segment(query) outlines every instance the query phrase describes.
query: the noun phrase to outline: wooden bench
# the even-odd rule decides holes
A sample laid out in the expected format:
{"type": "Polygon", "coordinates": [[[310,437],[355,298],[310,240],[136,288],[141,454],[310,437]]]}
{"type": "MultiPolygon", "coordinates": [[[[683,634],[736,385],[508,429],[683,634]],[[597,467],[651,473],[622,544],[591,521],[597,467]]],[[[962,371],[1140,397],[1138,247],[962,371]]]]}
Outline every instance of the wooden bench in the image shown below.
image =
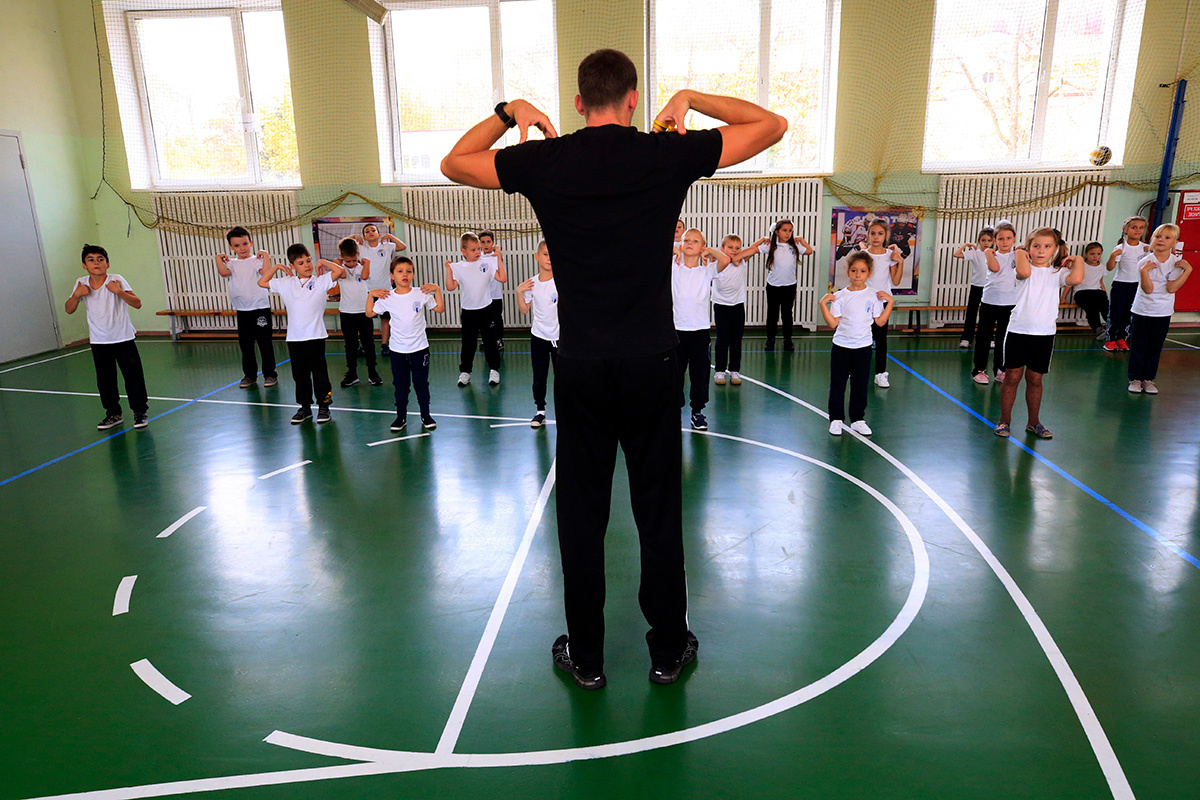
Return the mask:
{"type": "MultiPolygon", "coordinates": [[[[190,333],[186,330],[179,330],[176,320],[180,317],[198,316],[203,317],[235,317],[237,312],[231,309],[169,309],[156,312],[156,316],[166,316],[171,318],[170,327],[170,333],[173,340],[190,333]]],[[[235,335],[237,333],[224,333],[220,331],[206,331],[201,335],[210,336],[235,335]]],[[[326,308],[324,312],[327,315],[335,315],[339,314],[338,308],[326,308]]],[[[272,309],[272,315],[279,317],[286,316],[286,311],[272,309]]]]}
{"type": "MultiPolygon", "coordinates": [[[[922,305],[902,306],[898,304],[893,307],[893,312],[908,311],[908,329],[918,336],[921,332],[921,311],[965,311],[968,307],[964,305],[922,305]]],[[[1079,308],[1076,303],[1060,303],[1059,309],[1068,309],[1079,308]]]]}

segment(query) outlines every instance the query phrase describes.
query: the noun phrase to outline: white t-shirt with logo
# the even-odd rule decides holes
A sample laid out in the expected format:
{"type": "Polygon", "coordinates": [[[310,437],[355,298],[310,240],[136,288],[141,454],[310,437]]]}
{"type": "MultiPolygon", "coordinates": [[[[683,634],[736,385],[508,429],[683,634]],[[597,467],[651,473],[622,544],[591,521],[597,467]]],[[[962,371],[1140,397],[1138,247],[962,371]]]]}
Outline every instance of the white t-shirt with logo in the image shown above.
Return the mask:
{"type": "MultiPolygon", "coordinates": [[[[502,299],[503,284],[493,278],[489,286],[489,296],[491,300],[502,299]]],[[[489,260],[498,265],[498,260],[494,253],[492,254],[482,254],[480,260],[489,260]]]]}
{"type": "Polygon", "coordinates": [[[91,344],[114,344],[133,340],[137,333],[129,317],[128,303],[107,288],[107,283],[116,280],[124,291],[132,291],[130,284],[120,274],[108,273],[105,277],[105,283],[98,289],[92,289],[90,283],[90,275],[78,278],[75,285],[87,284],[91,292],[80,299],[80,304],[84,304],[89,332],[89,340],[91,344]]]}
{"type": "Polygon", "coordinates": [[[1139,262],[1151,252],[1150,244],[1144,243],[1129,245],[1123,238],[1118,247],[1122,250],[1117,258],[1113,282],[1139,283],[1139,262]]]}
{"type": "Polygon", "coordinates": [[[890,268],[894,263],[891,251],[887,250],[882,254],[874,254],[864,250],[873,259],[873,266],[871,274],[867,277],[866,287],[874,293],[881,291],[891,294],[894,286],[891,281],[890,268]]]}
{"type": "Polygon", "coordinates": [[[1094,266],[1085,264],[1083,281],[1074,288],[1075,292],[1090,290],[1104,290],[1103,279],[1106,270],[1103,264],[1098,264],[1094,266]]]}
{"type": "Polygon", "coordinates": [[[557,343],[560,331],[558,316],[558,294],[553,276],[545,282],[535,275],[533,289],[524,293],[525,302],[530,304],[532,317],[531,334],[546,341],[557,343]]]}
{"type": "Polygon", "coordinates": [[[1016,301],[1010,317],[1008,333],[1043,336],[1056,334],[1061,289],[1072,271],[1067,268],[1043,267],[1031,266],[1031,275],[1026,279],[1016,278],[1016,301]]]}
{"type": "Polygon", "coordinates": [[[835,293],[835,299],[830,305],[830,313],[839,320],[833,336],[833,343],[845,348],[857,349],[872,346],[872,325],[877,317],[883,313],[885,305],[877,296],[877,291],[868,287],[858,291],[853,291],[846,287],[835,293]]]}
{"type": "MultiPolygon", "coordinates": [[[[361,264],[351,269],[347,269],[345,276],[337,281],[340,290],[339,309],[340,313],[355,314],[365,314],[369,282],[361,277],[363,268],[361,264]]],[[[375,268],[373,262],[369,269],[369,275],[374,273],[375,268]]]]}
{"type": "Polygon", "coordinates": [[[999,271],[995,272],[989,271],[987,281],[981,299],[983,303],[1000,306],[1011,306],[1015,304],[1017,298],[1015,265],[1016,253],[1015,249],[1004,253],[996,252],[995,257],[1000,267],[999,271]]]}
{"type": "Polygon", "coordinates": [[[233,274],[226,278],[228,292],[234,311],[250,311],[270,308],[268,290],[258,285],[263,264],[262,259],[256,256],[248,259],[230,259],[224,264],[233,274]]]}
{"type": "Polygon", "coordinates": [[[418,352],[429,347],[426,331],[425,309],[435,307],[437,303],[435,295],[425,293],[417,288],[412,288],[407,292],[402,294],[394,290],[386,297],[374,300],[373,308],[376,314],[390,313],[390,325],[389,350],[394,353],[405,354],[418,352]]]}
{"type": "MultiPolygon", "coordinates": [[[[795,285],[797,281],[797,262],[796,253],[790,243],[776,243],[775,253],[771,268],[767,272],[766,284],[773,286],[781,287],[795,285]]],[[[765,255],[769,254],[771,246],[769,242],[759,246],[759,253],[765,255]]]]}
{"type": "Polygon", "coordinates": [[[305,341],[328,338],[328,334],[324,323],[324,313],[328,299],[327,292],[335,285],[330,272],[318,275],[313,275],[303,280],[295,276],[274,277],[269,282],[269,288],[281,296],[287,311],[287,322],[286,341],[291,342],[305,341]]]}
{"type": "Polygon", "coordinates": [[[746,269],[747,263],[744,259],[741,264],[730,263],[713,278],[712,285],[711,299],[714,304],[726,306],[735,306],[746,302],[746,269]]]}
{"type": "Polygon", "coordinates": [[[397,247],[393,242],[381,241],[378,246],[373,247],[365,243],[359,246],[359,257],[368,259],[370,270],[367,284],[368,290],[381,289],[391,290],[390,269],[391,259],[397,247]]]}
{"type": "Polygon", "coordinates": [[[974,287],[985,287],[987,282],[989,271],[987,266],[986,257],[982,250],[977,248],[963,251],[963,257],[971,267],[970,281],[970,285],[974,287]]]}
{"type": "Polygon", "coordinates": [[[451,274],[460,285],[461,291],[461,308],[465,310],[480,310],[488,307],[491,303],[490,286],[498,266],[496,261],[481,258],[473,262],[459,261],[451,264],[451,274]]]}
{"type": "Polygon", "coordinates": [[[1170,317],[1174,312],[1176,294],[1166,291],[1166,284],[1182,275],[1183,269],[1177,266],[1180,257],[1172,254],[1163,262],[1158,262],[1155,254],[1151,253],[1143,258],[1138,266],[1139,274],[1139,283],[1136,295],[1132,305],[1132,312],[1142,316],[1159,317],[1170,317]],[[1142,288],[1140,282],[1140,268],[1148,261],[1157,262],[1147,273],[1152,285],[1153,292],[1148,294],[1142,288]]]}
{"type": "Polygon", "coordinates": [[[712,281],[718,275],[716,260],[703,262],[698,266],[691,268],[684,266],[681,257],[675,257],[672,263],[672,292],[674,325],[676,330],[685,331],[708,330],[710,326],[709,308],[712,281]]]}

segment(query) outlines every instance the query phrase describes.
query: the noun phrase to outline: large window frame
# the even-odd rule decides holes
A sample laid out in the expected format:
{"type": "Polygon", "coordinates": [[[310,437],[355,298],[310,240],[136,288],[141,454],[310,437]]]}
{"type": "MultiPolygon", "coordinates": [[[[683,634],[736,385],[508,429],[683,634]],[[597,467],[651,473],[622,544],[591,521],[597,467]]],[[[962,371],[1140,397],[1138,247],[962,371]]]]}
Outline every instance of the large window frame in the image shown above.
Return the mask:
{"type": "MultiPolygon", "coordinates": [[[[1046,120],[1049,113],[1050,83],[1054,65],[1054,50],[1058,24],[1059,0],[1046,0],[1041,47],[1039,51],[1038,70],[1028,157],[936,161],[929,158],[929,137],[932,124],[927,106],[922,144],[922,171],[931,174],[1010,171],[1049,171],[1092,167],[1086,158],[1069,161],[1043,161],[1046,120]]],[[[1138,56],[1144,4],[1141,0],[1117,0],[1106,68],[1103,72],[1104,82],[1097,135],[1099,143],[1107,143],[1113,153],[1106,169],[1123,167],[1130,107],[1132,102],[1132,81],[1138,56]],[[1115,102],[1122,106],[1121,124],[1114,128],[1112,114],[1115,102]],[[1129,13],[1131,6],[1138,14],[1131,20],[1129,13]]],[[[936,41],[931,48],[927,99],[933,95],[935,77],[933,66],[936,55],[936,41]]]]}
{"type": "Polygon", "coordinates": [[[293,181],[267,180],[262,171],[259,136],[260,130],[252,91],[242,15],[247,12],[282,11],[279,0],[173,0],[166,2],[140,0],[104,0],[103,7],[114,79],[133,190],[153,191],[243,189],[288,189],[302,187],[299,173],[293,181]],[[158,143],[155,136],[146,72],[137,23],[145,19],[180,18],[180,12],[200,12],[206,18],[226,17],[230,20],[240,97],[242,138],[247,161],[247,177],[241,180],[218,177],[203,179],[171,179],[163,177],[158,143]]]}
{"type": "MultiPolygon", "coordinates": [[[[402,168],[404,154],[400,121],[399,90],[394,64],[393,14],[389,13],[382,25],[370,24],[371,64],[384,64],[383,74],[376,68],[374,86],[381,179],[382,185],[438,185],[452,183],[437,173],[403,173],[402,168]]],[[[389,11],[402,11],[409,7],[424,10],[443,8],[488,8],[493,104],[513,99],[504,97],[504,53],[500,6],[506,2],[520,2],[520,0],[425,0],[412,4],[399,0],[382,0],[389,11]]],[[[558,101],[559,72],[557,26],[552,44],[555,86],[553,96],[558,101]]],[[[543,110],[552,118],[558,118],[558,106],[543,110]]],[[[551,0],[552,16],[557,17],[557,0],[551,0]]],[[[480,120],[485,117],[489,109],[480,109],[480,120]]]]}
{"type": "MultiPolygon", "coordinates": [[[[766,167],[766,154],[762,153],[742,163],[718,170],[718,175],[810,176],[831,175],[833,171],[841,18],[841,0],[826,0],[824,27],[824,62],[819,85],[820,96],[818,104],[819,123],[817,127],[820,152],[815,170],[771,170],[766,167]]],[[[669,98],[657,96],[656,47],[657,43],[656,28],[655,0],[645,0],[647,77],[646,82],[645,130],[649,130],[654,118],[669,98]]],[[[760,0],[758,25],[759,29],[758,73],[755,103],[764,108],[770,108],[770,92],[771,19],[773,7],[780,0],[760,0]]]]}

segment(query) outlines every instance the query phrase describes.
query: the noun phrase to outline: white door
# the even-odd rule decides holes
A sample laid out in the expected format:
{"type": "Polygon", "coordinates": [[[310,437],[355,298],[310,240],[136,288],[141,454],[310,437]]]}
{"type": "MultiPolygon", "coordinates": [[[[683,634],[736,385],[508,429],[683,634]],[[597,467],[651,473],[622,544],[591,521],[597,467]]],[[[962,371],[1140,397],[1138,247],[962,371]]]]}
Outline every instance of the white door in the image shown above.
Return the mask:
{"type": "Polygon", "coordinates": [[[60,347],[56,317],[52,306],[45,266],[19,141],[15,135],[0,132],[0,285],[4,286],[0,294],[0,362],[7,361],[60,347]]]}

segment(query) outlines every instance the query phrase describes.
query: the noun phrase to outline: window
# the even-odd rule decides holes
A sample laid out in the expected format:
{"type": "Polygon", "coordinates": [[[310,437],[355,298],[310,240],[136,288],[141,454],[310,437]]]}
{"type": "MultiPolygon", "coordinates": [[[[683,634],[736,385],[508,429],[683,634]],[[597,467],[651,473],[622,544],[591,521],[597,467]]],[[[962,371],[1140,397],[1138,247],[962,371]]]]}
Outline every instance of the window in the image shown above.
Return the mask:
{"type": "Polygon", "coordinates": [[[283,18],[279,7],[249,0],[231,8],[191,8],[190,2],[156,3],[151,9],[128,2],[104,2],[105,17],[133,188],[150,189],[299,186],[300,181],[283,18]]]}
{"type": "MultiPolygon", "coordinates": [[[[806,174],[832,171],[836,70],[840,29],[840,0],[650,0],[647,42],[650,67],[648,122],[676,91],[685,88],[743,98],[787,117],[790,127],[783,140],[756,158],[724,171],[806,174]]],[[[688,127],[707,128],[721,124],[693,111],[688,127]]]]}
{"type": "Polygon", "coordinates": [[[1144,6],[1142,0],[998,0],[985,4],[964,3],[957,0],[938,0],[932,51],[923,164],[926,170],[1001,168],[1076,167],[1087,165],[1091,151],[1102,144],[1112,148],[1114,167],[1122,164],[1144,6]]]}
{"type": "MultiPolygon", "coordinates": [[[[382,27],[372,25],[372,59],[376,66],[376,105],[383,181],[444,181],[439,169],[441,160],[468,129],[481,121],[499,101],[523,98],[544,110],[558,126],[558,77],[553,0],[454,0],[450,2],[424,2],[418,7],[402,2],[386,3],[391,10],[382,27]]],[[[510,131],[501,142],[505,145],[518,142],[516,131],[510,131]]]]}

